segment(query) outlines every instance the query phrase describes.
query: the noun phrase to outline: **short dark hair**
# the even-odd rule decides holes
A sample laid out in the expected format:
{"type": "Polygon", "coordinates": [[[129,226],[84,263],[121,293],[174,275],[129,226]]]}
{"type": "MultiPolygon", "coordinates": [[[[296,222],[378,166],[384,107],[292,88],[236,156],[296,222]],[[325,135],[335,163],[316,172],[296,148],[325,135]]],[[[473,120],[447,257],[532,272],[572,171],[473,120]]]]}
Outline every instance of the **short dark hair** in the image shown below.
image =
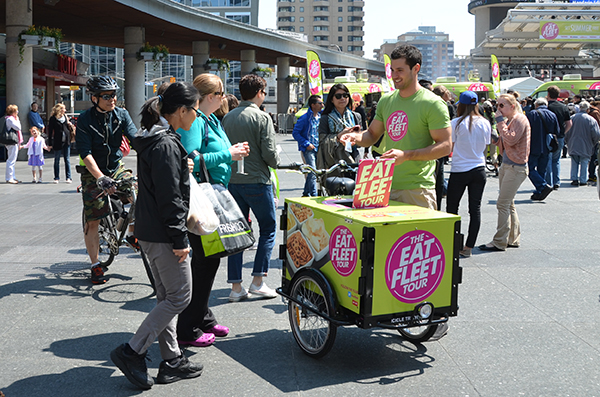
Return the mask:
{"type": "Polygon", "coordinates": [[[191,83],[185,82],[174,82],[169,85],[163,93],[147,100],[144,104],[140,112],[141,118],[141,124],[146,130],[150,130],[153,126],[159,122],[159,116],[169,115],[175,113],[180,107],[193,108],[200,96],[196,88],[191,83]]]}
{"type": "Polygon", "coordinates": [[[317,103],[321,97],[322,96],[316,95],[311,95],[308,99],[308,106],[309,108],[313,105],[317,103]]]}
{"type": "Polygon", "coordinates": [[[349,99],[347,107],[352,110],[353,106],[353,101],[348,88],[342,83],[337,83],[331,87],[326,100],[325,105],[325,109],[323,110],[323,114],[328,114],[332,112],[335,107],[333,103],[333,98],[336,93],[336,91],[341,90],[349,95],[349,99]]]}
{"type": "Polygon", "coordinates": [[[394,49],[390,55],[390,58],[393,60],[404,58],[411,70],[417,64],[422,64],[422,55],[420,51],[414,46],[406,44],[402,44],[394,49]]]}
{"type": "Polygon", "coordinates": [[[552,99],[558,99],[560,92],[560,90],[558,86],[554,85],[550,86],[549,86],[547,90],[548,94],[548,97],[552,99]]]}
{"type": "Polygon", "coordinates": [[[240,94],[243,100],[250,100],[254,98],[260,91],[266,89],[266,81],[261,77],[254,74],[250,74],[243,76],[240,80],[239,86],[240,94]]]}
{"type": "Polygon", "coordinates": [[[429,90],[432,91],[433,85],[431,81],[426,79],[421,79],[418,81],[420,86],[429,90]]]}

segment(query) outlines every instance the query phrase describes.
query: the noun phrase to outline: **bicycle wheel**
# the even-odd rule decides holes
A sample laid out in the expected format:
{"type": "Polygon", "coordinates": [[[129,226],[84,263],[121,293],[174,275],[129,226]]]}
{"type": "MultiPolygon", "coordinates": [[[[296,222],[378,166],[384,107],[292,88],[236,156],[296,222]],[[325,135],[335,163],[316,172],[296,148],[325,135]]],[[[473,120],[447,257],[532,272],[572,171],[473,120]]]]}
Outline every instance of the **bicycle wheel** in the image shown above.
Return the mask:
{"type": "Polygon", "coordinates": [[[148,258],[146,254],[143,250],[144,249],[140,248],[139,253],[142,259],[146,272],[147,276],[154,291],[156,294],[156,289],[155,282],[150,266],[148,258]]]}
{"type": "Polygon", "coordinates": [[[320,313],[330,316],[334,314],[334,304],[333,293],[326,280],[319,272],[301,272],[292,280],[290,296],[302,303],[303,307],[292,301],[288,301],[288,312],[292,333],[302,351],[309,356],[315,358],[321,358],[331,350],[337,333],[337,326],[305,307],[308,307],[320,313]]]}
{"type": "Polygon", "coordinates": [[[415,343],[419,343],[424,342],[430,339],[435,333],[437,331],[438,325],[430,325],[428,326],[419,326],[415,327],[403,328],[398,329],[398,331],[402,337],[410,341],[415,343]]]}
{"type": "MultiPolygon", "coordinates": [[[[117,240],[114,234],[110,232],[111,228],[108,218],[103,218],[100,222],[98,227],[99,243],[99,251],[98,256],[99,264],[104,267],[108,267],[113,262],[115,255],[115,248],[118,254],[117,240]]],[[[82,213],[82,226],[85,234],[85,225],[86,223],[84,210],[82,213]]]]}

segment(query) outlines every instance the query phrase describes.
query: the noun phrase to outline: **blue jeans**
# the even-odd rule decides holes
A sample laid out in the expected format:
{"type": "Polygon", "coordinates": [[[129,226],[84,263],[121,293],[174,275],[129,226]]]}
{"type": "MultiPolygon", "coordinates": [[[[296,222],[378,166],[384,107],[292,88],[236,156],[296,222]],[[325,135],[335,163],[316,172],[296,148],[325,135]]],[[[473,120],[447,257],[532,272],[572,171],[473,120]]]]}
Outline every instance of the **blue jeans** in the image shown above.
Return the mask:
{"type": "MultiPolygon", "coordinates": [[[[250,210],[254,213],[259,225],[259,237],[257,250],[255,256],[252,276],[266,277],[268,270],[272,251],[275,244],[276,230],[276,211],[272,186],[264,184],[230,184],[229,187],[230,192],[238,204],[245,218],[248,219],[250,210]]],[[[228,257],[228,283],[242,283],[243,252],[228,257]]]]}
{"type": "Polygon", "coordinates": [[[541,193],[544,188],[547,184],[544,178],[548,164],[549,153],[540,153],[542,154],[532,155],[530,154],[528,161],[529,173],[529,179],[534,185],[536,189],[536,193],[541,193]]]}
{"type": "Polygon", "coordinates": [[[591,158],[577,155],[570,155],[571,159],[571,181],[578,181],[581,183],[587,183],[587,173],[588,165],[591,158]]]}
{"type": "Polygon", "coordinates": [[[557,138],[558,144],[558,150],[549,154],[549,162],[546,171],[545,179],[547,184],[551,186],[560,186],[560,161],[562,150],[564,146],[564,138],[557,138]]]}
{"type": "MultiPolygon", "coordinates": [[[[305,174],[306,178],[303,192],[302,196],[317,196],[316,176],[312,173],[305,174]]],[[[304,163],[313,167],[316,168],[316,151],[307,149],[305,152],[301,152],[304,163]]]]}
{"type": "Polygon", "coordinates": [[[66,179],[71,179],[70,158],[70,145],[63,145],[62,149],[54,151],[54,180],[60,180],[60,158],[62,154],[65,163],[66,173],[66,179]]]}

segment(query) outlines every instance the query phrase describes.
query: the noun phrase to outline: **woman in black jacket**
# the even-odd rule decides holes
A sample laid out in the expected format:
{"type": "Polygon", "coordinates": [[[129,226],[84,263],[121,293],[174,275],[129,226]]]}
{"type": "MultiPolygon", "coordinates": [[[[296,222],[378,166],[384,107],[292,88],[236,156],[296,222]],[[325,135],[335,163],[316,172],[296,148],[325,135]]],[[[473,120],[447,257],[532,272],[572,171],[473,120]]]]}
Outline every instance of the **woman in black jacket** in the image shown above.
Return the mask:
{"type": "Polygon", "coordinates": [[[74,126],[70,122],[65,114],[66,110],[64,104],[59,103],[53,106],[51,118],[49,119],[48,132],[48,146],[54,150],[54,183],[59,183],[60,177],[60,157],[63,156],[65,165],[66,177],[66,183],[71,183],[70,155],[71,139],[71,134],[69,128],[69,124],[74,130],[74,126]]]}
{"type": "Polygon", "coordinates": [[[193,378],[202,375],[203,365],[190,363],[178,346],[176,330],[177,315],[185,309],[191,300],[192,281],[189,254],[190,250],[186,225],[190,193],[187,154],[175,130],[182,128],[188,130],[197,116],[199,93],[190,83],[175,82],[171,84],[162,94],[147,101],[141,111],[141,127],[133,141],[137,151],[139,192],[136,208],[135,234],[143,250],[147,254],[156,284],[156,306],[148,315],[129,342],[118,347],[111,352],[111,359],[133,384],[143,389],[151,389],[154,380],[148,373],[145,360],[147,350],[157,337],[162,358],[157,378],[157,383],[169,383],[183,379],[193,378]]]}

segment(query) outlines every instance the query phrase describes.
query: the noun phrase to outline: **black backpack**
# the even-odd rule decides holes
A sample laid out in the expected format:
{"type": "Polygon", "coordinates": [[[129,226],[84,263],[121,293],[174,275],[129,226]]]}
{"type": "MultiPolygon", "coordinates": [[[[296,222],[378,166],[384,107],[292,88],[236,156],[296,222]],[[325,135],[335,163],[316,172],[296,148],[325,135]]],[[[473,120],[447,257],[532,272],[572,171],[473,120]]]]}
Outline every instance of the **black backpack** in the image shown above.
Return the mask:
{"type": "Polygon", "coordinates": [[[18,137],[17,133],[18,132],[13,129],[9,130],[7,130],[6,123],[6,117],[0,117],[0,123],[2,124],[0,132],[0,143],[6,145],[13,145],[18,144],[18,137]]]}

